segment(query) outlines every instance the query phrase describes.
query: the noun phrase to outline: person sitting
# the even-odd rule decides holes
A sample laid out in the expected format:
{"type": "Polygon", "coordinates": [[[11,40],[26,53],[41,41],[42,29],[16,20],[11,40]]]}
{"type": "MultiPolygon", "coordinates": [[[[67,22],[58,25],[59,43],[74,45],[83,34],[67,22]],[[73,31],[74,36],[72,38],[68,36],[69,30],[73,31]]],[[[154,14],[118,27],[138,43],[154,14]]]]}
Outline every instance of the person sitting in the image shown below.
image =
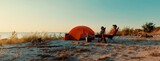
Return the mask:
{"type": "Polygon", "coordinates": [[[114,35],[117,30],[117,25],[113,25],[113,27],[108,34],[109,35],[114,35]]]}
{"type": "Polygon", "coordinates": [[[119,28],[119,27],[116,26],[118,25],[111,25],[114,27],[109,31],[110,32],[106,34],[105,37],[108,37],[110,39],[114,38],[113,37],[117,32],[119,28]]]}
{"type": "Polygon", "coordinates": [[[113,27],[106,35],[105,33],[105,29],[107,29],[102,26],[101,29],[100,34],[95,35],[95,37],[98,37],[98,42],[101,42],[103,39],[106,43],[106,36],[107,38],[112,40],[113,36],[115,36],[119,28],[119,27],[116,26],[118,25],[112,25],[113,27]]]}
{"type": "Polygon", "coordinates": [[[106,38],[104,36],[106,28],[102,26],[101,28],[100,35],[101,36],[98,40],[98,42],[102,42],[104,39],[105,44],[106,42],[106,38]]]}

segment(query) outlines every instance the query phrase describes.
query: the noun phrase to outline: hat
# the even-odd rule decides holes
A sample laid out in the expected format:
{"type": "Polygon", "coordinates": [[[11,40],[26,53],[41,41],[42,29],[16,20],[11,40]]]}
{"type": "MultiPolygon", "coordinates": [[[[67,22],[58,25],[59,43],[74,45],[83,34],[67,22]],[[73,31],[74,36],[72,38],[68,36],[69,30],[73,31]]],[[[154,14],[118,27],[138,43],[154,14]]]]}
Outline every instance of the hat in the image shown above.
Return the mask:
{"type": "Polygon", "coordinates": [[[117,27],[117,25],[115,24],[111,26],[117,27]]]}

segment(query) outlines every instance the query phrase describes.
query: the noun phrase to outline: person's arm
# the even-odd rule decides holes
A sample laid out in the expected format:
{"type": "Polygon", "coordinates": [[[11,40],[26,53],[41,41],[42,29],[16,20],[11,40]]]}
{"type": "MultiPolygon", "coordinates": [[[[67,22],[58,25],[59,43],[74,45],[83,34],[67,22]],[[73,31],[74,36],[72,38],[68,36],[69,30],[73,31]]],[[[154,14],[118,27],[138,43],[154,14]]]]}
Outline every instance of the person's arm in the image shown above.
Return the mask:
{"type": "Polygon", "coordinates": [[[117,30],[118,32],[119,28],[118,26],[116,30],[117,30]]]}

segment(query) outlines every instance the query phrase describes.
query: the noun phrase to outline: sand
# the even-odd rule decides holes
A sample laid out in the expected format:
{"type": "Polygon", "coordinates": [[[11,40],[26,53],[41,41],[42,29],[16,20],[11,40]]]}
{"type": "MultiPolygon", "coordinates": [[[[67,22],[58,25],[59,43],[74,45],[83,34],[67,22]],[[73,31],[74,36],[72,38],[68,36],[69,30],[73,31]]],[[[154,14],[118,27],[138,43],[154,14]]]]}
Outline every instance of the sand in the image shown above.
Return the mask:
{"type": "Polygon", "coordinates": [[[97,40],[92,40],[94,41],[90,43],[86,43],[84,40],[80,41],[69,41],[71,40],[66,41],[62,40],[58,40],[52,41],[46,44],[38,44],[26,43],[11,45],[5,45],[0,47],[0,61],[160,61],[160,40],[157,39],[160,37],[149,38],[147,39],[128,36],[122,36],[120,37],[115,37],[112,41],[110,40],[109,39],[107,43],[98,43],[97,40]]]}

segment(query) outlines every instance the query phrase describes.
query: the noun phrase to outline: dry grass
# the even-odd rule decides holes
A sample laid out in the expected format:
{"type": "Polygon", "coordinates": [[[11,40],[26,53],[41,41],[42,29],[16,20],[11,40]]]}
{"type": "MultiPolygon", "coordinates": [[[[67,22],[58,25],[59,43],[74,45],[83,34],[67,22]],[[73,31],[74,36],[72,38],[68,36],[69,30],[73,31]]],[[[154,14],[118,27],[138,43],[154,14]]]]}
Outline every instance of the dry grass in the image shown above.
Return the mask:
{"type": "Polygon", "coordinates": [[[26,35],[21,38],[27,42],[41,42],[49,40],[57,40],[62,39],[62,36],[56,36],[55,34],[53,35],[54,34],[42,33],[33,33],[26,35]]]}
{"type": "Polygon", "coordinates": [[[59,40],[63,38],[61,35],[57,36],[54,34],[49,34],[45,32],[37,33],[39,32],[32,33],[25,35],[21,38],[18,38],[16,32],[15,32],[9,37],[11,38],[1,39],[0,40],[0,44],[1,46],[7,44],[12,44],[21,43],[30,42],[34,42],[38,43],[39,42],[43,42],[51,40],[59,40]]]}
{"type": "Polygon", "coordinates": [[[23,39],[15,38],[12,38],[8,39],[2,39],[0,40],[0,44],[1,46],[7,44],[14,44],[19,43],[23,43],[25,41],[23,39]]]}

